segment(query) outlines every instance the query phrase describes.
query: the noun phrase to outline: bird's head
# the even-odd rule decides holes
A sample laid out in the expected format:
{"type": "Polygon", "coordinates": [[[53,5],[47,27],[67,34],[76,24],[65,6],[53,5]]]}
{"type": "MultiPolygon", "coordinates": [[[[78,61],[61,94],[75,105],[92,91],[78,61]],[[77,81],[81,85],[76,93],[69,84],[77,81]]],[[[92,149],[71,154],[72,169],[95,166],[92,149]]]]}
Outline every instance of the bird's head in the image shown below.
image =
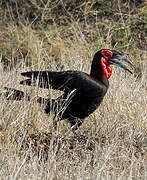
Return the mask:
{"type": "MultiPolygon", "coordinates": [[[[120,67],[132,74],[132,71],[128,69],[128,67],[124,64],[121,62],[125,62],[127,63],[134,68],[135,67],[131,61],[127,59],[124,55],[122,55],[119,51],[106,49],[103,49],[99,51],[94,55],[98,56],[99,59],[100,57],[100,64],[102,71],[103,69],[104,75],[105,75],[107,79],[109,79],[112,73],[112,70],[111,65],[115,65],[120,67]]],[[[98,58],[97,61],[99,61],[98,58]]]]}

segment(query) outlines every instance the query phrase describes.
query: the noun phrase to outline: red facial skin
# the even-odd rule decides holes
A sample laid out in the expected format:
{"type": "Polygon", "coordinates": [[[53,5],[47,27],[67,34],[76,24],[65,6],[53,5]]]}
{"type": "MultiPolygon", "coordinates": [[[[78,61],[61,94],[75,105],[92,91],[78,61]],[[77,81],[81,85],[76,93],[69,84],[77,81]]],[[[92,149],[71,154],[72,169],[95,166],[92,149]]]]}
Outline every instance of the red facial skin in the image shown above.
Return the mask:
{"type": "Polygon", "coordinates": [[[107,80],[108,79],[110,78],[112,74],[112,70],[110,66],[110,63],[108,62],[107,61],[108,58],[111,57],[112,57],[112,52],[109,50],[102,50],[101,53],[104,57],[101,58],[101,66],[105,76],[106,76],[107,80]]]}

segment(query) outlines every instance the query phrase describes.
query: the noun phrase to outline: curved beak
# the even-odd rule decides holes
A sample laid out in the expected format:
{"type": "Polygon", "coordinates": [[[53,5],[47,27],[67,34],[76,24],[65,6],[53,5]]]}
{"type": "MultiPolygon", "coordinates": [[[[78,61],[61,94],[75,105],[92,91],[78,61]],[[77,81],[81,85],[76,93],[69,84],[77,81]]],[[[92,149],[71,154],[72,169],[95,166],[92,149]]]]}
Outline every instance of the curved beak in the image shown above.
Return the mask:
{"type": "Polygon", "coordinates": [[[107,61],[111,64],[118,66],[124,69],[132,74],[134,73],[130,70],[129,70],[127,66],[120,61],[123,61],[127,63],[134,68],[135,68],[135,67],[131,61],[124,56],[119,52],[114,50],[112,50],[113,54],[112,57],[108,58],[108,60],[107,61]]]}

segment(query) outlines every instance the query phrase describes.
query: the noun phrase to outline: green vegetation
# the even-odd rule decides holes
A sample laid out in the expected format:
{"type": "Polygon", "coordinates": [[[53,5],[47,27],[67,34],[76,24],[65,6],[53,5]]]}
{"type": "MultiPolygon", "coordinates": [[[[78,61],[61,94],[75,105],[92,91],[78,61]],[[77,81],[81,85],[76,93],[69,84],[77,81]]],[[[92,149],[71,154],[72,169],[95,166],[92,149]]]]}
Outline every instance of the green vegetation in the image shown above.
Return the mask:
{"type": "Polygon", "coordinates": [[[18,102],[7,101],[4,97],[0,97],[0,175],[1,179],[129,179],[147,179],[147,127],[146,123],[147,119],[146,100],[146,43],[147,21],[147,5],[145,0],[116,0],[112,1],[92,0],[31,0],[27,1],[23,0],[1,0],[0,5],[0,79],[1,92],[3,92],[5,86],[23,90],[28,94],[33,96],[31,102],[24,101],[18,102]],[[136,72],[131,76],[117,68],[113,68],[113,75],[110,80],[110,88],[103,102],[96,112],[89,116],[82,125],[80,129],[82,135],[74,136],[69,130],[68,124],[64,121],[59,122],[58,130],[54,131],[52,118],[45,115],[43,111],[43,107],[39,107],[36,102],[37,95],[56,97],[60,92],[57,93],[50,90],[44,90],[31,87],[23,87],[19,85],[20,77],[20,72],[30,70],[42,70],[46,69],[59,70],[75,69],[90,72],[90,66],[94,52],[102,48],[117,49],[125,54],[133,61],[136,66],[136,72]]]}

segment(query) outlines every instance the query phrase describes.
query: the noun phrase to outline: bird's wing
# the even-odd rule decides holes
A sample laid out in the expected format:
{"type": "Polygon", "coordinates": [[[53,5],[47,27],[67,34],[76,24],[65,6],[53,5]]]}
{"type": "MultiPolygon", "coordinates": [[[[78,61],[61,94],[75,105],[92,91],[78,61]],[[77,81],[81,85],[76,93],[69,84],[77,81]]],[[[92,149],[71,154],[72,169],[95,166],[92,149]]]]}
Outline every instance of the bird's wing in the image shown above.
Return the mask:
{"type": "Polygon", "coordinates": [[[101,96],[105,93],[107,89],[99,82],[98,82],[89,75],[83,72],[75,71],[64,71],[60,72],[50,71],[33,71],[29,72],[24,72],[20,74],[26,77],[29,77],[29,79],[24,80],[19,83],[21,84],[28,85],[32,85],[34,81],[38,80],[37,81],[37,85],[42,88],[47,88],[51,87],[52,89],[56,89],[61,90],[65,92],[74,91],[72,90],[76,89],[76,93],[80,94],[80,96],[91,97],[101,96]]]}
{"type": "Polygon", "coordinates": [[[74,82],[73,82],[77,73],[76,71],[64,71],[60,72],[50,71],[31,71],[29,72],[25,72],[21,73],[22,76],[29,77],[29,79],[24,80],[19,83],[25,85],[29,85],[29,86],[33,84],[37,81],[37,85],[42,88],[47,88],[51,87],[53,89],[65,90],[66,88],[71,90],[75,88],[74,86],[74,82]]]}

